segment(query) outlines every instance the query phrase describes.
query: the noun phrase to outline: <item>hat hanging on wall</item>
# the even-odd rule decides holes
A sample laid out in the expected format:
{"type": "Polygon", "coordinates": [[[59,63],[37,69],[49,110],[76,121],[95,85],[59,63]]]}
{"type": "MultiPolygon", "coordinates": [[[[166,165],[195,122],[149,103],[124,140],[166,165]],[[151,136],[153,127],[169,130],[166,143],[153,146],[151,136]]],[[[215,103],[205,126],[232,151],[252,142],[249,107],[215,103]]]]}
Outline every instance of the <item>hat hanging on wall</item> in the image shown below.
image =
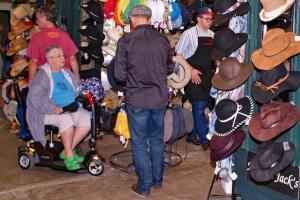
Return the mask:
{"type": "Polygon", "coordinates": [[[300,118],[300,113],[296,106],[288,102],[271,102],[271,103],[263,105],[259,113],[252,117],[250,121],[248,126],[250,135],[254,138],[259,141],[268,141],[276,137],[283,132],[292,127],[297,123],[300,118]]]}
{"type": "Polygon", "coordinates": [[[26,49],[28,46],[28,44],[23,37],[20,37],[10,42],[10,46],[6,54],[7,56],[11,56],[22,50],[26,49]]]}
{"type": "Polygon", "coordinates": [[[224,23],[234,16],[240,16],[245,14],[249,12],[250,8],[250,3],[248,2],[239,2],[236,0],[215,0],[214,3],[214,9],[216,13],[216,15],[213,22],[214,25],[219,25],[224,23]]]}
{"type": "Polygon", "coordinates": [[[15,60],[11,66],[10,75],[12,77],[14,77],[21,73],[28,65],[29,64],[25,57],[20,58],[22,59],[17,59],[16,62],[15,60]]]}
{"type": "Polygon", "coordinates": [[[251,161],[250,166],[250,175],[252,179],[258,182],[264,182],[271,181],[277,173],[289,166],[295,158],[296,149],[294,144],[286,141],[279,143],[272,141],[266,143],[262,143],[259,147],[257,153],[251,161]]]}
{"type": "Polygon", "coordinates": [[[104,16],[103,11],[99,2],[92,0],[91,0],[85,4],[84,3],[81,7],[87,12],[90,17],[98,23],[101,24],[103,24],[104,20],[104,16]]]}
{"type": "Polygon", "coordinates": [[[251,74],[254,68],[252,64],[246,63],[240,63],[237,59],[232,57],[228,57],[223,60],[218,67],[219,69],[218,73],[215,74],[212,79],[212,85],[216,88],[222,90],[230,90],[238,87],[246,81],[251,74]]]}
{"type": "Polygon", "coordinates": [[[264,37],[262,41],[262,48],[258,49],[251,54],[251,59],[255,67],[262,70],[271,70],[276,66],[282,63],[290,57],[300,53],[300,42],[295,41],[295,34],[292,32],[286,32],[282,29],[278,28],[275,28],[268,31],[264,37]]]}
{"type": "Polygon", "coordinates": [[[223,159],[227,157],[231,154],[241,145],[244,140],[246,135],[245,135],[244,131],[240,130],[236,130],[230,134],[223,136],[213,135],[210,142],[210,146],[211,152],[210,154],[211,160],[216,161],[222,160],[223,159]]]}
{"type": "Polygon", "coordinates": [[[89,42],[89,45],[84,47],[80,47],[80,48],[84,53],[88,53],[89,57],[90,55],[94,60],[100,64],[102,64],[104,60],[104,57],[103,57],[101,45],[97,44],[95,44],[91,42],[90,44],[89,42]]]}
{"type": "Polygon", "coordinates": [[[211,56],[212,59],[221,59],[228,56],[243,45],[247,40],[249,36],[245,33],[234,33],[231,29],[227,28],[222,28],[215,33],[214,38],[214,45],[211,56]]]}
{"type": "Polygon", "coordinates": [[[287,11],[295,2],[295,0],[260,0],[261,3],[263,8],[259,14],[261,21],[267,22],[272,20],[278,17],[287,11]]]}
{"type": "Polygon", "coordinates": [[[91,40],[91,42],[96,43],[101,45],[104,38],[104,36],[97,27],[97,26],[91,23],[90,23],[85,26],[82,26],[85,28],[79,29],[80,34],[84,36],[85,36],[91,40]]]}
{"type": "Polygon", "coordinates": [[[23,20],[19,22],[15,25],[13,25],[11,26],[11,30],[8,34],[8,38],[9,40],[13,40],[17,37],[16,36],[20,35],[24,32],[33,27],[33,23],[31,22],[27,23],[26,24],[23,20]]]}
{"type": "Polygon", "coordinates": [[[215,108],[216,116],[217,114],[217,119],[215,125],[215,134],[219,136],[224,136],[230,134],[242,125],[248,120],[251,118],[253,111],[254,108],[253,101],[250,96],[246,96],[241,99],[237,101],[234,101],[230,99],[223,99],[219,101],[215,108]]]}
{"type": "Polygon", "coordinates": [[[276,97],[282,92],[288,90],[296,90],[300,85],[300,72],[296,71],[290,71],[288,72],[285,67],[284,64],[280,64],[280,65],[271,70],[265,71],[267,70],[261,71],[260,76],[260,81],[257,81],[253,83],[252,88],[252,95],[256,101],[262,104],[270,102],[270,101],[276,97]]]}

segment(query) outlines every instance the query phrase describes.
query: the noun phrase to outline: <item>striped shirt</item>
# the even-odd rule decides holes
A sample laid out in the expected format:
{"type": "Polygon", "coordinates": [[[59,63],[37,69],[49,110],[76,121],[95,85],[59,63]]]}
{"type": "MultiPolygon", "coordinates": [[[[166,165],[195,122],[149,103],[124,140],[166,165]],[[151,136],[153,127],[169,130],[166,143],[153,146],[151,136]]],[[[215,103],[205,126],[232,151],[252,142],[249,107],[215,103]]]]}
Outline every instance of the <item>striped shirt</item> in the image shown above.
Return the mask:
{"type": "Polygon", "coordinates": [[[177,44],[175,49],[177,53],[181,55],[186,59],[192,56],[195,52],[198,46],[198,37],[214,37],[214,32],[208,29],[209,30],[204,30],[200,29],[198,25],[196,25],[192,27],[183,32],[177,44]]]}

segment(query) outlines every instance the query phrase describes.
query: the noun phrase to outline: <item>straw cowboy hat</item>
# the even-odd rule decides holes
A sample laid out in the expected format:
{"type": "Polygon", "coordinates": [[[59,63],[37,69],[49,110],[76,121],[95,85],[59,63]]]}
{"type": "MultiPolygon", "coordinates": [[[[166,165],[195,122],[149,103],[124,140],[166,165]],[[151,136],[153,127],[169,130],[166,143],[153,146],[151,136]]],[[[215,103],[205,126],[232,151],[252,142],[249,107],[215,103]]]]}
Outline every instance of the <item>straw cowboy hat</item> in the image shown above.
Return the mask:
{"type": "Polygon", "coordinates": [[[114,57],[116,53],[116,50],[117,48],[115,44],[110,43],[110,44],[106,46],[102,46],[102,51],[106,52],[105,53],[114,57]]]}
{"type": "Polygon", "coordinates": [[[299,87],[300,83],[300,72],[296,71],[290,71],[288,72],[285,67],[284,64],[280,64],[280,65],[271,70],[267,71],[266,70],[261,72],[260,77],[260,81],[257,81],[253,83],[252,88],[252,95],[256,101],[263,104],[269,102],[276,97],[282,92],[288,90],[295,90],[299,87]]]}
{"type": "Polygon", "coordinates": [[[266,141],[270,140],[274,138],[286,130],[292,127],[297,123],[300,118],[300,113],[296,106],[288,102],[271,102],[271,103],[263,105],[259,113],[252,117],[249,123],[249,132],[252,137],[259,141],[266,141]]]}
{"type": "Polygon", "coordinates": [[[20,51],[26,48],[27,48],[28,44],[23,37],[20,37],[10,42],[10,46],[8,50],[6,55],[9,56],[11,56],[20,51]]]}
{"type": "Polygon", "coordinates": [[[215,134],[219,136],[224,136],[230,134],[242,125],[248,120],[251,118],[253,112],[254,106],[251,97],[247,96],[237,101],[234,101],[230,99],[223,99],[216,105],[215,110],[217,116],[217,120],[215,124],[215,134]]]}
{"type": "Polygon", "coordinates": [[[237,59],[232,57],[228,57],[222,61],[218,67],[219,69],[218,73],[215,74],[212,79],[212,85],[216,88],[222,90],[230,90],[235,88],[239,86],[245,82],[251,74],[254,68],[252,64],[244,63],[240,63],[237,59]]]}
{"type": "Polygon", "coordinates": [[[16,25],[11,26],[11,30],[8,34],[8,38],[9,40],[13,40],[17,37],[16,36],[20,35],[24,32],[33,27],[33,23],[31,22],[26,22],[26,23],[23,21],[18,22],[16,25]]]}
{"type": "Polygon", "coordinates": [[[223,159],[227,157],[235,151],[242,143],[246,136],[243,130],[237,130],[232,133],[225,136],[221,136],[213,135],[210,142],[210,146],[211,152],[210,154],[211,160],[216,161],[222,160],[223,159]]]}
{"type": "Polygon", "coordinates": [[[286,32],[282,29],[278,28],[275,28],[268,31],[262,41],[262,48],[258,49],[251,54],[251,59],[256,68],[263,70],[270,70],[272,69],[286,60],[290,57],[300,53],[300,42],[296,42],[294,36],[296,35],[292,32],[286,32]]]}
{"type": "Polygon", "coordinates": [[[29,63],[28,63],[26,58],[24,57],[20,58],[22,59],[16,59],[11,66],[10,75],[11,77],[15,77],[16,76],[20,73],[27,67],[29,63]]]}
{"type": "Polygon", "coordinates": [[[296,149],[294,144],[290,142],[286,141],[279,143],[272,141],[266,143],[262,143],[258,149],[258,153],[254,157],[251,162],[249,168],[250,166],[250,174],[251,178],[257,182],[266,182],[272,180],[277,173],[281,171],[287,167],[291,164],[295,157],[296,149]]]}
{"type": "Polygon", "coordinates": [[[121,38],[123,34],[122,30],[121,32],[118,28],[112,28],[110,29],[106,31],[105,31],[108,38],[115,43],[117,43],[120,38],[121,38]]]}
{"type": "Polygon", "coordinates": [[[248,2],[239,2],[236,0],[215,0],[214,3],[214,9],[217,14],[216,15],[213,22],[214,25],[219,25],[224,23],[232,17],[235,16],[240,16],[246,14],[250,9],[250,3],[248,2]]]}
{"type": "Polygon", "coordinates": [[[180,89],[186,86],[189,81],[190,81],[191,77],[191,66],[187,63],[185,59],[179,56],[173,56],[173,60],[179,68],[179,70],[178,71],[171,74],[168,78],[168,85],[173,88],[176,89],[180,89]]]}
{"type": "Polygon", "coordinates": [[[29,5],[31,4],[19,4],[18,6],[11,11],[11,16],[10,21],[11,25],[15,25],[19,22],[25,17],[30,16],[32,16],[34,11],[33,8],[29,5]]]}
{"type": "Polygon", "coordinates": [[[261,3],[263,8],[259,14],[261,21],[268,22],[266,21],[271,21],[284,13],[294,4],[295,0],[260,0],[261,3]]]}
{"type": "Polygon", "coordinates": [[[227,28],[222,28],[215,33],[214,40],[214,45],[211,56],[212,59],[221,59],[228,56],[243,45],[247,40],[249,36],[245,33],[234,33],[231,29],[227,28]]]}

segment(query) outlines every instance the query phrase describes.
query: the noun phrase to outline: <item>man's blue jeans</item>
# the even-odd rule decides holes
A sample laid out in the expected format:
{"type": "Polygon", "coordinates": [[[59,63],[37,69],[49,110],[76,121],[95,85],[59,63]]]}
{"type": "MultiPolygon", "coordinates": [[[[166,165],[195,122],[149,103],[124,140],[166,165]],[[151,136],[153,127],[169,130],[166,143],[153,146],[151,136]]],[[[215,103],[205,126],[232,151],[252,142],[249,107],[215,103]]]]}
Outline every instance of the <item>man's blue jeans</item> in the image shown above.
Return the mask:
{"type": "Polygon", "coordinates": [[[187,135],[187,139],[190,140],[196,139],[196,138],[198,134],[199,139],[201,144],[205,144],[208,143],[206,136],[208,132],[207,120],[204,111],[205,110],[207,103],[207,101],[192,101],[192,110],[194,121],[194,127],[191,133],[187,135]]]}
{"type": "Polygon", "coordinates": [[[150,191],[151,186],[159,186],[162,184],[164,167],[164,143],[163,139],[164,125],[164,120],[165,108],[161,109],[150,109],[138,108],[127,105],[126,107],[128,119],[128,122],[131,138],[132,155],[135,169],[138,177],[138,181],[137,184],[140,189],[144,191],[150,191]]]}

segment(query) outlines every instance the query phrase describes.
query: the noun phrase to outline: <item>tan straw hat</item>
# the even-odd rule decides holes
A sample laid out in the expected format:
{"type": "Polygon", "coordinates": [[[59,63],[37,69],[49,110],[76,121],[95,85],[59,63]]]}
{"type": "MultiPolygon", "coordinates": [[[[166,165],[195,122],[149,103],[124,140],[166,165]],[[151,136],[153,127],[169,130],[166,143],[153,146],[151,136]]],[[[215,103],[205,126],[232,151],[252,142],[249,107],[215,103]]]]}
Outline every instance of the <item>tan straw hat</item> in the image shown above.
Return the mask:
{"type": "Polygon", "coordinates": [[[259,15],[261,20],[262,21],[266,22],[271,21],[276,18],[283,14],[285,12],[294,4],[295,0],[260,0],[261,3],[263,8],[260,13],[259,15]]]}
{"type": "Polygon", "coordinates": [[[282,63],[290,57],[300,53],[300,42],[296,42],[294,36],[296,35],[292,32],[286,32],[282,29],[278,28],[275,28],[268,31],[262,41],[262,48],[258,49],[251,54],[251,59],[256,68],[263,70],[270,70],[282,63]]]}
{"type": "Polygon", "coordinates": [[[10,75],[11,77],[15,77],[16,76],[21,72],[27,67],[29,63],[27,61],[25,57],[23,57],[20,59],[15,60],[11,66],[10,75]]]}
{"type": "Polygon", "coordinates": [[[191,67],[184,58],[183,58],[179,56],[173,56],[173,61],[178,65],[179,69],[178,71],[171,74],[168,79],[168,85],[173,88],[176,89],[180,89],[187,85],[191,78],[191,67]]]}
{"type": "Polygon", "coordinates": [[[7,56],[11,56],[20,51],[26,48],[27,48],[28,44],[23,37],[20,37],[10,42],[10,46],[7,52],[7,56]]]}
{"type": "Polygon", "coordinates": [[[24,32],[32,27],[34,25],[30,22],[31,23],[26,23],[22,20],[23,21],[19,21],[16,25],[11,26],[11,30],[8,34],[8,39],[10,40],[14,40],[16,36],[20,35],[24,32]]]}

